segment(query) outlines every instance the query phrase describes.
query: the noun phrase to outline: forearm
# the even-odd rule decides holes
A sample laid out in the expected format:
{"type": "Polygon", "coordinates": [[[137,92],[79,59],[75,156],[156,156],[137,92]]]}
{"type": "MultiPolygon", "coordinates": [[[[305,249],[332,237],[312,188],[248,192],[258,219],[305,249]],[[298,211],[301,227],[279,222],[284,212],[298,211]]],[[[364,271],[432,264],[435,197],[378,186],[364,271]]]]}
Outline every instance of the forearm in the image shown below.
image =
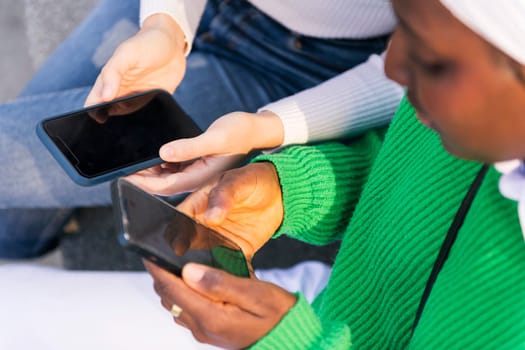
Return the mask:
{"type": "Polygon", "coordinates": [[[140,13],[140,20],[141,26],[144,26],[149,17],[157,14],[164,14],[170,17],[172,21],[176,23],[180,29],[184,33],[185,47],[185,51],[187,55],[191,50],[191,47],[194,37],[206,4],[206,0],[141,0],[140,13]]]}
{"type": "Polygon", "coordinates": [[[348,145],[337,143],[322,144],[314,146],[293,146],[285,149],[279,153],[259,156],[253,161],[269,161],[273,163],[278,173],[282,191],[284,208],[284,218],[280,228],[276,235],[285,233],[295,238],[314,244],[326,244],[339,239],[344,231],[356,205],[373,163],[382,143],[383,130],[372,131],[354,140],[348,145]]]}
{"type": "Polygon", "coordinates": [[[382,57],[377,55],[372,55],[368,61],[315,87],[265,106],[260,109],[271,111],[280,117],[284,134],[283,145],[300,144],[338,139],[359,134],[371,128],[383,126],[389,123],[404,93],[403,88],[386,78],[384,71],[384,63],[382,57]]]}

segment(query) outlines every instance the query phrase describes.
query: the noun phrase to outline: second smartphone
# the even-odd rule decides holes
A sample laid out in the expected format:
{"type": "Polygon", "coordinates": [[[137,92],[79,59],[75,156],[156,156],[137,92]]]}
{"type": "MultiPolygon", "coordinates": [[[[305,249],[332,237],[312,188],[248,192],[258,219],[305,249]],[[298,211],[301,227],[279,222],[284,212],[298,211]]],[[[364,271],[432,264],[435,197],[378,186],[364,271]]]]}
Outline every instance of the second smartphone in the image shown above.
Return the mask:
{"type": "Polygon", "coordinates": [[[158,153],[161,146],[166,143],[181,138],[190,138],[198,135],[202,132],[193,121],[182,109],[168,92],[161,90],[152,90],[119,99],[41,121],[37,126],[37,134],[48,149],[73,181],[84,186],[93,185],[135,172],[162,163],[158,153]]]}
{"type": "Polygon", "coordinates": [[[184,265],[189,262],[194,262],[222,269],[232,274],[243,277],[250,277],[250,267],[240,247],[228,238],[215,231],[200,224],[176,209],[173,205],[158,197],[142,190],[124,179],[119,179],[112,182],[112,198],[119,240],[120,244],[169,271],[179,276],[184,265]]]}

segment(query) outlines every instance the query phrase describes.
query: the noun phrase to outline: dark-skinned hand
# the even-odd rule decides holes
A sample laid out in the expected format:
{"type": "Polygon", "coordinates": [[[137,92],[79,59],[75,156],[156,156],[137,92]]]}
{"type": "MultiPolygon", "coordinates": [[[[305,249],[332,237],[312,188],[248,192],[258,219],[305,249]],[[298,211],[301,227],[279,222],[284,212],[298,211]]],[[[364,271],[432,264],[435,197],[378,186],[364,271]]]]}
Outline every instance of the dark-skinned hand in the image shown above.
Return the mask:
{"type": "Polygon", "coordinates": [[[179,316],[174,319],[176,323],[189,329],[198,341],[229,349],[240,349],[248,347],[256,342],[269,332],[284,316],[296,302],[296,296],[273,284],[250,278],[237,277],[220,270],[205,266],[191,263],[184,266],[181,279],[149,262],[144,261],[145,265],[153,278],[155,291],[160,296],[163,307],[170,311],[174,303],[183,309],[179,316]]]}

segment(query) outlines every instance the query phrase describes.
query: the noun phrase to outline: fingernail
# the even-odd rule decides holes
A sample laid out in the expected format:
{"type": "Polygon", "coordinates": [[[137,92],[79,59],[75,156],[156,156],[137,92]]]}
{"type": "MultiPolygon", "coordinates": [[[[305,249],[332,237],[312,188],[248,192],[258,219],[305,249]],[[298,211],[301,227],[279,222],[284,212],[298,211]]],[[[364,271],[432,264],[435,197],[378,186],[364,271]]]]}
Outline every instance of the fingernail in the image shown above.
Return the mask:
{"type": "Polygon", "coordinates": [[[168,147],[161,147],[159,154],[162,159],[168,160],[170,157],[172,153],[170,148],[168,147]]]}
{"type": "Polygon", "coordinates": [[[188,263],[183,269],[183,274],[184,280],[189,282],[198,283],[203,277],[206,272],[206,268],[204,266],[192,263],[188,263]]]}

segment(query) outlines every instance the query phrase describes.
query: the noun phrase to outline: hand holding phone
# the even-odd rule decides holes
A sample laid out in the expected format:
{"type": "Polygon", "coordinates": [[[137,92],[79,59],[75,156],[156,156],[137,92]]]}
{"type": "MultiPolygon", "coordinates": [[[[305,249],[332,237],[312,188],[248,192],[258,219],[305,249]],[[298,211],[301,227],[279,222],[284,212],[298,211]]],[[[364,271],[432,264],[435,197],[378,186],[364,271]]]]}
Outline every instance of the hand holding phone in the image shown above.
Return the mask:
{"type": "Polygon", "coordinates": [[[144,191],[123,179],[118,179],[112,183],[112,199],[115,211],[115,219],[117,224],[119,241],[123,246],[138,253],[143,257],[179,276],[184,265],[189,262],[194,262],[222,269],[238,276],[246,277],[250,276],[250,267],[240,247],[231,240],[204,226],[177,210],[174,206],[160,198],[144,191]]]}
{"type": "Polygon", "coordinates": [[[202,132],[175,101],[170,94],[162,90],[152,90],[98,105],[85,108],[81,110],[44,120],[37,125],[37,133],[42,141],[73,181],[81,185],[89,186],[133,173],[163,163],[158,154],[161,145],[176,139],[195,137],[202,132]]]}

